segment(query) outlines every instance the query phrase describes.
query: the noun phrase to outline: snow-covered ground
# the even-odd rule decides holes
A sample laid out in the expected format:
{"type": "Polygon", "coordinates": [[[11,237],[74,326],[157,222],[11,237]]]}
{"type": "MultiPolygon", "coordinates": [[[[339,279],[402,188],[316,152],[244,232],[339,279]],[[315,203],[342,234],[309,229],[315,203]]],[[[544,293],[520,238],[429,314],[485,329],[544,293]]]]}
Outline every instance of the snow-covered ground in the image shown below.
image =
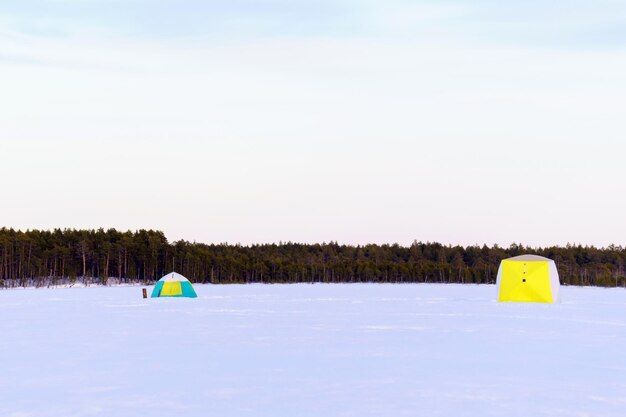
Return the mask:
{"type": "Polygon", "coordinates": [[[392,416],[525,416],[626,416],[626,290],[562,287],[562,305],[496,303],[494,286],[452,285],[302,285],[197,285],[198,299],[141,299],[141,287],[0,290],[0,417],[144,416],[289,417],[392,416]]]}

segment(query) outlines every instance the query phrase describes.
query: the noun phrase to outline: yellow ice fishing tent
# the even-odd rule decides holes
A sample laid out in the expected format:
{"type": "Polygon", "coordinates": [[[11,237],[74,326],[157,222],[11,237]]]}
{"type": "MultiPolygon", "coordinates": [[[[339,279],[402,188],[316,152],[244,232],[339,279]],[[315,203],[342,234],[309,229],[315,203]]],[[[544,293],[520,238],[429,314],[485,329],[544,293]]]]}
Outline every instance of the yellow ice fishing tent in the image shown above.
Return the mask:
{"type": "Polygon", "coordinates": [[[556,266],[553,260],[543,257],[535,255],[522,255],[502,260],[500,265],[497,276],[498,301],[533,302],[553,303],[560,302],[560,286],[558,274],[556,266]]]}

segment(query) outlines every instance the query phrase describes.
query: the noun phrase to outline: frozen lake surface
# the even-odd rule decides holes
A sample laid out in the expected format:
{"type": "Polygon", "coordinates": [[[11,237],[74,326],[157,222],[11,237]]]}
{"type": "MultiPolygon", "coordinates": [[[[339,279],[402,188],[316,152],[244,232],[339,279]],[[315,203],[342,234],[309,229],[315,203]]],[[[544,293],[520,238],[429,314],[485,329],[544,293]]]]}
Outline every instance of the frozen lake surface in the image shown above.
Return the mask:
{"type": "Polygon", "coordinates": [[[141,299],[141,287],[0,290],[0,417],[144,416],[291,417],[504,416],[626,416],[626,290],[562,287],[562,305],[496,303],[494,286],[457,285],[303,284],[299,285],[195,285],[199,299],[141,299]]]}

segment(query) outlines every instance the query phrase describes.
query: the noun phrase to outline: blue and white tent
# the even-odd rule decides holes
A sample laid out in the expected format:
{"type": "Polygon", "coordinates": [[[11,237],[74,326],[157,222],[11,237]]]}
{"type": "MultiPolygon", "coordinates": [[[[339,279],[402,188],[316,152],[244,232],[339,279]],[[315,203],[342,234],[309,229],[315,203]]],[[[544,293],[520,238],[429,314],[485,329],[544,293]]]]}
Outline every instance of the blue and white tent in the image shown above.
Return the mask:
{"type": "Polygon", "coordinates": [[[197,295],[190,281],[182,275],[175,272],[173,272],[164,276],[157,282],[151,295],[152,298],[159,297],[185,297],[196,298],[197,295]]]}

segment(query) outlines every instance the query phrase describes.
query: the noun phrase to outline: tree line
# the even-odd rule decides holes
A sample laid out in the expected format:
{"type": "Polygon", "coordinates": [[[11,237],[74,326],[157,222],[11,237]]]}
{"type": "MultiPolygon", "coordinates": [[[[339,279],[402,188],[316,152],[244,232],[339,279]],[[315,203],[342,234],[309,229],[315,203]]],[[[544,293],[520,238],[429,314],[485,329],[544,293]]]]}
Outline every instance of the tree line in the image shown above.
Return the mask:
{"type": "Polygon", "coordinates": [[[299,283],[366,282],[399,283],[427,282],[432,283],[495,283],[499,263],[502,259],[526,253],[538,254],[555,260],[563,285],[626,286],[626,248],[613,245],[603,248],[591,246],[574,245],[533,248],[517,244],[504,248],[497,246],[455,246],[416,241],[408,247],[395,244],[342,245],[335,242],[316,244],[287,243],[246,245],[193,243],[181,240],[170,243],[162,232],[153,230],[121,231],[113,229],[84,230],[64,229],[23,231],[3,227],[0,231],[0,287],[41,286],[78,282],[104,284],[137,282],[150,283],[171,271],[176,271],[199,283],[299,283]]]}

